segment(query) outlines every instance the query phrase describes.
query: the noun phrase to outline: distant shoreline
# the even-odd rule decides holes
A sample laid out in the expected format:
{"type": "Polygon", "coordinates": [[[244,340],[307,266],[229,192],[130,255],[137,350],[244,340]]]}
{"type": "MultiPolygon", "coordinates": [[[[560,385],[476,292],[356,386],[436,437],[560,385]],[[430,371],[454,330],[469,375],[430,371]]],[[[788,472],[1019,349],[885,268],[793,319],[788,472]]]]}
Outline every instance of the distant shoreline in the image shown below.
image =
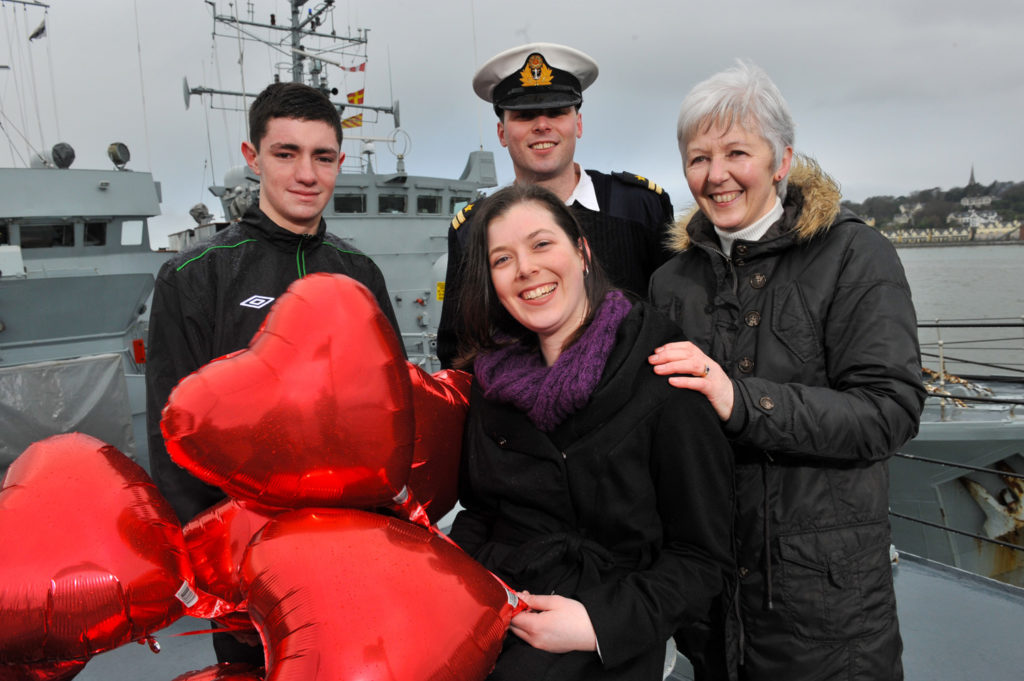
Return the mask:
{"type": "Polygon", "coordinates": [[[889,240],[897,248],[923,248],[938,247],[961,246],[1017,246],[1024,245],[1024,240],[990,241],[976,241],[972,240],[956,241],[955,240],[943,241],[900,242],[889,240]]]}

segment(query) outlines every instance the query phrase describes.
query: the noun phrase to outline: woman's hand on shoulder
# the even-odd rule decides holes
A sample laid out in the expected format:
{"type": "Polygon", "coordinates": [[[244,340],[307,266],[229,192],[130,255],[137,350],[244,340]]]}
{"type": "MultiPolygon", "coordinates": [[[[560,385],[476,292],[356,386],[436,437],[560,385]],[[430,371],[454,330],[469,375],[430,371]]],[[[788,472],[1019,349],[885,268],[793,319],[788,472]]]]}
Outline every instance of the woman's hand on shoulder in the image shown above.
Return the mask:
{"type": "Polygon", "coordinates": [[[694,344],[688,341],[668,343],[655,349],[649,360],[656,374],[669,376],[669,383],[675,387],[690,389],[704,394],[721,420],[726,421],[731,416],[734,404],[734,398],[732,382],[720,365],[709,357],[694,344]]]}
{"type": "Polygon", "coordinates": [[[597,647],[596,633],[585,607],[578,601],[556,595],[532,595],[527,592],[522,592],[518,594],[530,605],[530,610],[518,614],[511,620],[510,631],[534,648],[554,653],[564,653],[574,651],[596,651],[597,647]]]}

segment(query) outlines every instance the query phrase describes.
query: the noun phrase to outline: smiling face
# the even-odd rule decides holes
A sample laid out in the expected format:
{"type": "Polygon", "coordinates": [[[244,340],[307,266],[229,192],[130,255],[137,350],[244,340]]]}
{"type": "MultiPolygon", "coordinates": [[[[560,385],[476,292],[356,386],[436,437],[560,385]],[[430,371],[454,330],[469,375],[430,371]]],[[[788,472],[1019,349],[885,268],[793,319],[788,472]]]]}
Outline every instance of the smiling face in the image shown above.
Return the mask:
{"type": "Polygon", "coordinates": [[[572,178],[570,188],[575,186],[574,154],[576,141],[582,134],[582,119],[575,107],[565,107],[557,109],[525,110],[521,111],[505,110],[497,129],[500,143],[509,150],[517,180],[525,183],[544,184],[572,178]]]}
{"type": "Polygon", "coordinates": [[[749,226],[769,212],[776,203],[776,183],[788,173],[792,156],[792,148],[787,146],[778,164],[774,163],[772,148],[756,130],[752,131],[736,123],[727,128],[717,123],[706,130],[702,130],[693,136],[682,151],[684,170],[688,185],[701,210],[714,225],[725,231],[736,231],[749,226]]]}
{"type": "Polygon", "coordinates": [[[512,205],[506,212],[494,218],[488,225],[488,261],[491,278],[499,301],[515,320],[538,336],[542,352],[548,365],[556,360],[566,340],[579,328],[587,313],[587,299],[584,283],[584,258],[581,246],[573,244],[546,207],[534,200],[512,205]]]}
{"type": "Polygon", "coordinates": [[[313,233],[317,230],[322,213],[331,197],[343,157],[340,151],[335,130],[327,122],[282,117],[270,118],[258,150],[249,142],[242,143],[242,151],[250,168],[260,177],[260,193],[259,206],[263,212],[281,227],[297,233],[313,233]]]}

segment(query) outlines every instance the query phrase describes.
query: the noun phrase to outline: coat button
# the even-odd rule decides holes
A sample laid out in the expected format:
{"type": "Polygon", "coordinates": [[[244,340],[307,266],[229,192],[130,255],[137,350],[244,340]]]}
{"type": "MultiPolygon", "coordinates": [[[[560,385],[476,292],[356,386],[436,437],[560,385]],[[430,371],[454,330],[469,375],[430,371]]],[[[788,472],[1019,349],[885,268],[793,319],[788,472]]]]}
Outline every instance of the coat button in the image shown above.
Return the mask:
{"type": "Polygon", "coordinates": [[[746,264],[745,260],[741,258],[739,258],[734,261],[735,266],[738,267],[744,267],[746,264]]]}
{"type": "Polygon", "coordinates": [[[765,410],[772,410],[774,407],[774,403],[773,399],[767,396],[764,396],[759,399],[759,405],[765,410]]]}
{"type": "Polygon", "coordinates": [[[760,289],[765,286],[767,281],[767,277],[762,273],[756,273],[750,276],[749,282],[750,286],[755,289],[760,289]]]}
{"type": "Polygon", "coordinates": [[[748,569],[744,567],[740,567],[738,573],[740,578],[744,578],[748,576],[749,572],[749,570],[748,569]]]}
{"type": "Polygon", "coordinates": [[[738,366],[739,370],[743,373],[751,373],[754,368],[754,361],[748,357],[744,357],[739,361],[738,366]]]}
{"type": "Polygon", "coordinates": [[[748,246],[745,244],[737,244],[735,247],[737,254],[741,256],[745,256],[748,252],[748,246]]]}
{"type": "Polygon", "coordinates": [[[745,316],[745,323],[750,327],[755,327],[759,325],[761,320],[761,314],[757,311],[749,311],[745,316]]]}

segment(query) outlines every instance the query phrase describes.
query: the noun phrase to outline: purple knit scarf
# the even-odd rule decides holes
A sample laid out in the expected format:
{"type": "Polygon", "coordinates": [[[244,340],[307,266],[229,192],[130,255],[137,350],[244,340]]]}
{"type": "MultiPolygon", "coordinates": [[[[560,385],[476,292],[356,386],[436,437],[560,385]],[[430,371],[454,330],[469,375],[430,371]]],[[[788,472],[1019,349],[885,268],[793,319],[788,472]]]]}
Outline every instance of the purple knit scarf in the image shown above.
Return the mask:
{"type": "Polygon", "coordinates": [[[549,432],[561,423],[565,418],[585,405],[599,381],[608,358],[614,346],[616,331],[633,306],[620,291],[613,291],[607,294],[590,326],[574,344],[564,350],[552,366],[545,366],[541,352],[527,348],[517,343],[477,357],[474,366],[475,377],[483,389],[485,397],[498,402],[510,404],[524,411],[533,424],[542,431],[549,432]]]}

